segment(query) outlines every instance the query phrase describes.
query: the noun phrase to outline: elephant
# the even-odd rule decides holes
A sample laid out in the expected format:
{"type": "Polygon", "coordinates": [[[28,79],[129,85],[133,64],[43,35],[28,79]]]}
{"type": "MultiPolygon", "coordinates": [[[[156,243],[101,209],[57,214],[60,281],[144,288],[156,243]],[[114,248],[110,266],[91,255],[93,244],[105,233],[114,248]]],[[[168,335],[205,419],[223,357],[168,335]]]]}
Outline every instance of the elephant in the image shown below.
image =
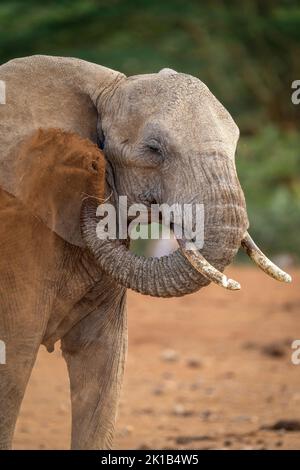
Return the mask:
{"type": "Polygon", "coordinates": [[[213,282],[230,290],[238,289],[240,285],[222,272],[232,261],[241,245],[260,268],[278,280],[289,282],[291,278],[265,257],[248,234],[248,220],[245,200],[236,171],[235,152],[240,132],[232,117],[200,79],[169,69],[163,69],[157,73],[127,77],[121,73],[80,59],[48,56],[32,56],[12,60],[0,66],[0,83],[4,84],[5,95],[0,106],[1,121],[0,136],[0,216],[1,270],[0,340],[6,345],[6,362],[0,365],[0,449],[11,449],[15,425],[28,380],[40,345],[45,345],[50,353],[59,339],[69,373],[72,411],[71,449],[110,449],[112,444],[127,348],[126,294],[128,287],[142,294],[165,298],[193,293],[213,282]],[[178,249],[167,256],[152,259],[136,255],[130,250],[129,239],[102,239],[97,236],[98,209],[107,199],[117,208],[120,196],[126,196],[129,204],[143,203],[148,211],[152,204],[203,203],[205,214],[205,240],[201,250],[187,250],[184,240],[178,240],[178,249]]]}

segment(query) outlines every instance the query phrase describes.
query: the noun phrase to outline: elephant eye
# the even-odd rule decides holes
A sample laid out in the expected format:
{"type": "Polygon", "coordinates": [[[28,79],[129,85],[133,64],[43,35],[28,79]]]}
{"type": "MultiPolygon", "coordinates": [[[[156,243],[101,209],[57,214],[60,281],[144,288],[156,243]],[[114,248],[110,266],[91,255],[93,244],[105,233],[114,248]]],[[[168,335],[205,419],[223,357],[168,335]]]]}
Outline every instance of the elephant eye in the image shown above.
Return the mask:
{"type": "Polygon", "coordinates": [[[152,143],[147,145],[148,149],[153,153],[161,155],[161,149],[159,145],[154,143],[152,145],[152,143]]]}
{"type": "Polygon", "coordinates": [[[149,165],[150,164],[154,166],[160,165],[164,160],[163,148],[162,147],[160,143],[155,139],[147,139],[147,140],[143,142],[140,149],[141,155],[141,156],[144,155],[144,161],[147,161],[149,165]]]}
{"type": "Polygon", "coordinates": [[[155,152],[159,151],[159,149],[153,145],[149,145],[148,147],[151,151],[155,152]]]}

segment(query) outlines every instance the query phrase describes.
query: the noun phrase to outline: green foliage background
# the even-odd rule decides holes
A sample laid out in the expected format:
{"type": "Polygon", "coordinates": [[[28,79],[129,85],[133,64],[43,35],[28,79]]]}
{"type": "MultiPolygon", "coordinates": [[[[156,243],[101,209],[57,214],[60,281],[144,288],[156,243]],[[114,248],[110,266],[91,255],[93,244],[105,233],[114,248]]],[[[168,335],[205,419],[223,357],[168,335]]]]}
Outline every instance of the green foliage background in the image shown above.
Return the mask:
{"type": "Polygon", "coordinates": [[[2,0],[0,4],[0,63],[15,57],[39,53],[52,55],[75,56],[117,69],[129,75],[157,71],[163,67],[169,67],[197,76],[203,80],[233,115],[241,130],[241,140],[238,148],[237,163],[239,176],[246,195],[252,234],[257,238],[264,249],[271,253],[289,252],[300,258],[300,151],[299,129],[300,107],[291,103],[291,82],[300,78],[300,2],[295,0],[229,0],[205,2],[198,0],[112,0],[13,1],[2,0]]]}

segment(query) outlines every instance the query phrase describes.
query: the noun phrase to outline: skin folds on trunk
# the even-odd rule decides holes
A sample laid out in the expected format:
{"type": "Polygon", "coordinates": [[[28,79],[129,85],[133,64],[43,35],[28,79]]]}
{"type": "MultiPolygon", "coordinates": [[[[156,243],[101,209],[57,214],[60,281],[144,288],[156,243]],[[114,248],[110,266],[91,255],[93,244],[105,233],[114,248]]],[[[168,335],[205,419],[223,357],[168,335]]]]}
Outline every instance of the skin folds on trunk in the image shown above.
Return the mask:
{"type": "MultiPolygon", "coordinates": [[[[82,226],[82,234],[84,239],[92,253],[103,270],[117,282],[123,286],[134,290],[143,294],[160,297],[166,297],[181,296],[192,293],[209,284],[209,282],[204,276],[197,272],[179,250],[169,255],[158,258],[147,258],[135,255],[121,242],[114,240],[100,240],[96,235],[97,218],[96,216],[97,202],[87,198],[83,203],[81,216],[82,226]]],[[[230,262],[235,253],[233,250],[228,250],[229,258],[223,257],[222,261],[218,261],[218,269],[223,270],[226,265],[230,262]]]]}

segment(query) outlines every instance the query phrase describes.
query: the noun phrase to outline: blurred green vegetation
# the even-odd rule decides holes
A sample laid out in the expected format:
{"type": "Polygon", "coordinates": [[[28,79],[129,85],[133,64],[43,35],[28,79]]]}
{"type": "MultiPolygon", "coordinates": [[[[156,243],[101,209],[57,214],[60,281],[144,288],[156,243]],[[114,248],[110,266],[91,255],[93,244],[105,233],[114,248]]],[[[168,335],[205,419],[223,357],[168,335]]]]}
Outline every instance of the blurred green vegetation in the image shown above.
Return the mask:
{"type": "Polygon", "coordinates": [[[239,143],[236,159],[238,173],[246,198],[249,219],[251,227],[251,234],[258,243],[271,254],[291,253],[299,262],[300,248],[299,240],[300,232],[300,141],[298,131],[287,131],[267,124],[253,136],[242,136],[239,143]]]}
{"type": "Polygon", "coordinates": [[[300,259],[300,246],[298,239],[300,232],[300,162],[299,135],[300,106],[293,105],[291,101],[291,82],[300,78],[300,0],[229,0],[205,2],[193,0],[86,0],[36,1],[30,0],[26,2],[2,0],[0,4],[0,63],[15,57],[39,53],[52,55],[75,56],[117,69],[129,75],[157,71],[163,67],[170,67],[197,76],[203,80],[233,115],[241,130],[241,140],[238,148],[237,165],[241,183],[245,191],[251,224],[251,232],[269,253],[290,252],[300,259]]]}

